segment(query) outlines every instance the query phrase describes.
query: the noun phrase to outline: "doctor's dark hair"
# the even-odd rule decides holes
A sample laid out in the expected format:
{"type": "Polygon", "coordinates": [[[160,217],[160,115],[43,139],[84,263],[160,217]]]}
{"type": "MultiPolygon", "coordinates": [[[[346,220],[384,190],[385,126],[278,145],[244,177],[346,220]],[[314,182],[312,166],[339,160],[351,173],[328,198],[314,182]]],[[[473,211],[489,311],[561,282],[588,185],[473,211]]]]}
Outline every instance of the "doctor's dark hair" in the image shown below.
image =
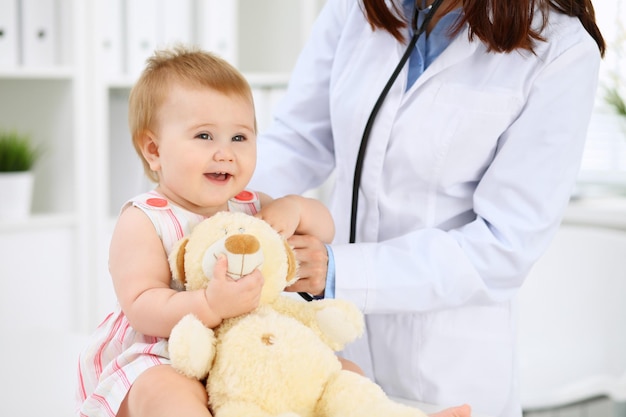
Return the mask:
{"type": "MultiPolygon", "coordinates": [[[[448,12],[461,3],[464,12],[462,16],[453,28],[453,34],[458,33],[466,22],[470,27],[470,40],[475,36],[485,43],[490,51],[503,52],[511,52],[518,49],[522,49],[532,51],[534,42],[543,40],[540,32],[547,23],[549,11],[554,10],[579,19],[586,30],[596,42],[603,57],[606,47],[605,42],[595,20],[595,13],[591,0],[517,0],[513,1],[491,0],[456,0],[445,1],[441,7],[448,12]],[[532,28],[533,15],[537,9],[543,14],[543,26],[538,29],[532,28]]],[[[408,25],[399,6],[393,1],[391,10],[387,5],[386,0],[361,0],[365,15],[372,28],[385,30],[402,43],[404,39],[401,30],[408,25]]]]}
{"type": "Polygon", "coordinates": [[[186,86],[211,89],[223,94],[237,96],[249,101],[254,108],[252,92],[248,82],[238,70],[226,61],[211,53],[194,48],[179,45],[170,49],[158,50],[147,60],[147,64],[140,77],[131,90],[129,100],[128,121],[134,147],[142,162],[146,176],[154,182],[158,182],[157,174],[151,170],[141,151],[142,139],[145,134],[155,128],[157,111],[166,99],[173,83],[181,84],[186,86]]]}

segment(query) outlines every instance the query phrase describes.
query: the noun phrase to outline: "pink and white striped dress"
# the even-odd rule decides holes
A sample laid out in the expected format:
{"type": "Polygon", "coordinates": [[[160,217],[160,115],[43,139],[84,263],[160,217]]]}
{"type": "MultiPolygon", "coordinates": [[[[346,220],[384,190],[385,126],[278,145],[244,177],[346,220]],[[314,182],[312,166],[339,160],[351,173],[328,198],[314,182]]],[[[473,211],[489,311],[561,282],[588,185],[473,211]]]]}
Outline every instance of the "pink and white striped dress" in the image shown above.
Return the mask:
{"type": "MultiPolygon", "coordinates": [[[[143,372],[153,366],[170,363],[167,345],[167,339],[145,335],[135,331],[130,325],[118,303],[116,308],[106,317],[93,334],[89,343],[79,357],[78,371],[77,414],[82,417],[114,417],[135,379],[143,372]]],[[[154,190],[140,195],[128,201],[123,208],[133,205],[146,213],[154,225],[168,256],[175,243],[190,232],[204,217],[188,211],[169,202],[154,190]]],[[[252,191],[244,191],[229,201],[229,210],[255,214],[260,208],[258,196],[252,191]]]]}

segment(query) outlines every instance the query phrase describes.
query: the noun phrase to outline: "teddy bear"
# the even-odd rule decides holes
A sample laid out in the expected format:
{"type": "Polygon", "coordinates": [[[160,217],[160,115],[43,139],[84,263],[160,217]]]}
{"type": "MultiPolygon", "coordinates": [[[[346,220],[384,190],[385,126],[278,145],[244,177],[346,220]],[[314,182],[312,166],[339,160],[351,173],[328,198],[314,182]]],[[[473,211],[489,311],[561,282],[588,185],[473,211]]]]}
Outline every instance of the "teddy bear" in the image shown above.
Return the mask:
{"type": "Polygon", "coordinates": [[[253,311],[237,317],[227,319],[214,329],[207,328],[192,314],[183,317],[172,330],[168,345],[172,366],[184,375],[206,381],[210,409],[214,417],[425,417],[423,411],[391,400],[378,385],[366,377],[351,371],[343,370],[335,352],[361,335],[364,324],[362,313],[352,304],[344,300],[325,299],[306,302],[287,295],[282,290],[297,280],[297,263],[294,251],[285,239],[263,220],[244,213],[234,212],[220,212],[201,222],[191,233],[176,244],[169,257],[173,280],[187,290],[205,288],[212,276],[217,256],[223,254],[228,258],[228,277],[238,279],[258,267],[264,277],[260,305],[253,311]]]}

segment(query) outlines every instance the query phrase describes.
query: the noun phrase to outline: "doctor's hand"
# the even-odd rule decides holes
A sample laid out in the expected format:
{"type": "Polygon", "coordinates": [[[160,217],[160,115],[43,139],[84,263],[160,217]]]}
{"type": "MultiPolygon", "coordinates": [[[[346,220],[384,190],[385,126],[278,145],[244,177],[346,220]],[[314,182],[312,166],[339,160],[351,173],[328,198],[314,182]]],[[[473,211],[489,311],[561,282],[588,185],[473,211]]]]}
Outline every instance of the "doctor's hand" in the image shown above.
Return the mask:
{"type": "Polygon", "coordinates": [[[326,284],[326,279],[328,268],[328,255],[326,247],[322,241],[310,235],[293,235],[287,240],[295,250],[295,255],[299,263],[299,273],[300,279],[284,291],[293,292],[306,292],[313,295],[319,295],[324,292],[326,284]]]}

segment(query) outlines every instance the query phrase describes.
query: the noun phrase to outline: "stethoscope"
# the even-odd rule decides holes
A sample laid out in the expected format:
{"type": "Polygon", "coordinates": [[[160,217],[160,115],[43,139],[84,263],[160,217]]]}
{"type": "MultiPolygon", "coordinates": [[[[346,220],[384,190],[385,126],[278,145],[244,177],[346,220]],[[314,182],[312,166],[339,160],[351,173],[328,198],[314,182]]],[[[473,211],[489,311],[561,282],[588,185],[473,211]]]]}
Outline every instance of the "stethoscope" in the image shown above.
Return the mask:
{"type": "MultiPolygon", "coordinates": [[[[358,191],[360,186],[363,164],[366,150],[372,128],[377,115],[391,87],[397,78],[400,72],[408,60],[419,38],[425,31],[437,10],[444,0],[435,0],[418,29],[417,25],[419,12],[417,3],[421,0],[416,0],[412,21],[413,35],[404,53],[380,94],[368,118],[362,137],[357,157],[354,175],[350,227],[350,243],[355,243],[356,225],[358,201],[358,191]]],[[[314,299],[310,294],[303,292],[297,293],[308,302],[314,299]]]]}
{"type": "Polygon", "coordinates": [[[356,231],[356,226],[359,192],[363,167],[364,159],[371,131],[377,115],[391,87],[397,78],[400,72],[408,60],[419,38],[425,31],[433,17],[436,11],[443,2],[443,0],[437,0],[432,4],[421,25],[417,28],[419,10],[417,3],[421,0],[416,0],[412,21],[413,35],[403,55],[383,89],[373,107],[365,127],[362,137],[357,157],[354,174],[352,196],[350,228],[350,243],[355,243],[356,231]]]}

